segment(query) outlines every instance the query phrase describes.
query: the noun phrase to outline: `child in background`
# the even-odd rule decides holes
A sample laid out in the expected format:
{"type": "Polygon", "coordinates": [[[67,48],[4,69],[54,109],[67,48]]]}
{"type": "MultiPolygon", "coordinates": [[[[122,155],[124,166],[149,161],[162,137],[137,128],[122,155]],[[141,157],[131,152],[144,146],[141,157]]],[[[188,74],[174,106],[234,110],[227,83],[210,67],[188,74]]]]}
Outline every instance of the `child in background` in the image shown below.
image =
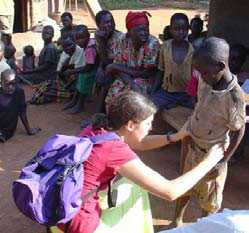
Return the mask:
{"type": "MultiPolygon", "coordinates": [[[[223,159],[217,164],[215,168],[198,183],[193,189],[178,200],[176,208],[175,223],[178,226],[182,225],[184,213],[190,201],[190,197],[194,195],[197,199],[203,213],[203,217],[216,212],[220,209],[223,197],[223,191],[227,174],[227,164],[243,137],[245,125],[245,103],[243,97],[243,92],[238,84],[235,76],[230,72],[229,65],[229,46],[225,40],[214,37],[210,37],[204,42],[200,48],[195,51],[193,58],[193,62],[194,68],[200,72],[201,76],[198,87],[198,101],[196,106],[194,112],[183,127],[189,134],[190,138],[184,148],[187,148],[183,164],[183,172],[186,173],[194,167],[201,161],[212,154],[218,155],[224,155],[223,159]],[[229,137],[231,130],[233,133],[233,137],[229,137]]],[[[187,134],[179,138],[179,140],[186,138],[187,134]]]]}
{"type": "MultiPolygon", "coordinates": [[[[187,84],[191,77],[191,69],[193,48],[191,44],[186,40],[187,34],[188,36],[189,24],[188,17],[184,14],[180,13],[176,13],[171,17],[170,24],[170,31],[173,38],[164,42],[162,46],[160,51],[159,64],[159,70],[160,70],[157,81],[155,85],[158,85],[163,77],[162,89],[152,94],[152,101],[156,104],[158,108],[164,108],[168,109],[173,108],[180,105],[190,108],[194,107],[193,99],[186,92],[186,88],[187,84]]],[[[158,89],[154,87],[153,89],[158,89]]]]}
{"type": "Polygon", "coordinates": [[[203,28],[203,21],[198,15],[191,20],[190,25],[191,34],[189,34],[188,39],[191,44],[192,42],[192,44],[195,49],[199,47],[203,42],[205,40],[205,36],[202,34],[203,28]]]}
{"type": "Polygon", "coordinates": [[[31,78],[32,77],[29,81],[30,81],[35,84],[37,84],[48,81],[55,80],[57,76],[56,69],[58,61],[58,53],[56,48],[53,42],[54,32],[54,30],[52,26],[45,26],[42,31],[42,38],[44,42],[44,46],[39,55],[38,64],[38,66],[33,69],[23,71],[23,74],[29,74],[31,78]]]}
{"type": "Polygon", "coordinates": [[[83,111],[85,102],[87,97],[91,95],[96,73],[96,56],[97,58],[96,44],[94,39],[90,39],[90,34],[87,27],[84,25],[77,25],[75,28],[75,41],[78,46],[83,49],[83,66],[81,66],[66,72],[66,75],[78,75],[75,92],[71,102],[67,107],[68,113],[73,114],[79,113],[83,111]]]}
{"type": "Polygon", "coordinates": [[[20,71],[20,68],[17,66],[15,56],[16,51],[15,47],[14,47],[11,45],[5,45],[4,53],[4,57],[5,57],[7,63],[10,67],[12,69],[17,73],[21,72],[20,71]]]}
{"type": "Polygon", "coordinates": [[[249,78],[249,73],[247,72],[243,72],[242,69],[243,66],[249,53],[248,49],[243,45],[241,44],[235,44],[230,47],[229,65],[230,69],[232,73],[237,75],[238,81],[241,86],[247,78],[248,80],[249,78]]]}
{"type": "Polygon", "coordinates": [[[75,29],[75,36],[76,44],[82,48],[84,49],[85,66],[80,69],[79,68],[80,73],[77,82],[76,86],[76,90],[78,95],[78,100],[74,107],[69,111],[72,113],[77,113],[81,112],[84,108],[84,104],[86,100],[86,98],[91,96],[96,74],[97,56],[96,43],[95,39],[90,39],[90,34],[87,27],[84,25],[78,25],[75,29]]]}
{"type": "Polygon", "coordinates": [[[23,48],[24,55],[25,54],[22,59],[22,63],[23,71],[27,71],[35,69],[35,59],[34,50],[33,46],[29,45],[28,45],[23,48]]]}
{"type": "Polygon", "coordinates": [[[159,34],[159,37],[163,42],[169,39],[172,39],[172,36],[170,32],[170,26],[168,25],[164,27],[163,34],[159,34]]]}

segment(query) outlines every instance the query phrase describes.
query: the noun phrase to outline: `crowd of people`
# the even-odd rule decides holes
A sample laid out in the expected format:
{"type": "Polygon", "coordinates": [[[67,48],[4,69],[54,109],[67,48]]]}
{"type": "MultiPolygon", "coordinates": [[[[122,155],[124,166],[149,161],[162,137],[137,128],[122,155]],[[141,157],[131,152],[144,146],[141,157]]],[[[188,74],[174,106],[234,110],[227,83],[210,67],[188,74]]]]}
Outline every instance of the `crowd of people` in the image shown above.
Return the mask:
{"type": "MultiPolygon", "coordinates": [[[[1,81],[0,104],[0,141],[4,142],[14,135],[19,115],[29,136],[35,134],[41,129],[30,127],[27,118],[24,92],[16,83],[31,85],[35,90],[28,104],[43,104],[55,101],[68,100],[62,109],[71,115],[86,111],[87,100],[91,98],[93,93],[98,95],[96,110],[98,120],[94,119],[79,135],[84,136],[91,136],[104,133],[109,130],[114,131],[119,135],[120,140],[105,143],[94,149],[85,166],[85,179],[83,195],[95,187],[106,187],[109,180],[113,179],[117,173],[128,178],[152,193],[164,199],[172,201],[178,198],[175,219],[176,226],[181,225],[185,209],[192,195],[196,196],[205,216],[218,211],[221,207],[224,186],[227,173],[227,164],[243,137],[245,126],[245,103],[240,85],[249,77],[241,70],[247,56],[247,48],[239,44],[229,46],[224,39],[208,36],[203,30],[203,20],[199,17],[192,18],[191,23],[184,13],[176,13],[171,17],[170,25],[165,27],[164,32],[163,43],[149,33],[149,12],[129,12],[125,20],[127,33],[116,31],[114,19],[111,12],[104,10],[97,13],[96,18],[97,29],[92,39],[86,25],[74,25],[72,15],[66,11],[60,18],[63,25],[60,38],[55,44],[53,41],[54,31],[51,26],[45,26],[42,31],[44,46],[39,55],[38,64],[35,64],[34,48],[29,45],[25,46],[22,67],[17,66],[15,59],[15,48],[9,34],[3,34],[0,44],[0,69],[1,81]],[[185,143],[186,153],[183,166],[183,173],[180,177],[170,181],[148,167],[140,160],[133,150],[149,150],[161,147],[180,140],[185,143]],[[154,115],[159,109],[170,109],[180,106],[194,109],[193,113],[180,131],[171,135],[148,135],[154,115]]],[[[98,202],[98,194],[94,193],[83,205],[80,211],[69,225],[69,233],[93,233],[99,222],[101,211],[98,202]]]]}

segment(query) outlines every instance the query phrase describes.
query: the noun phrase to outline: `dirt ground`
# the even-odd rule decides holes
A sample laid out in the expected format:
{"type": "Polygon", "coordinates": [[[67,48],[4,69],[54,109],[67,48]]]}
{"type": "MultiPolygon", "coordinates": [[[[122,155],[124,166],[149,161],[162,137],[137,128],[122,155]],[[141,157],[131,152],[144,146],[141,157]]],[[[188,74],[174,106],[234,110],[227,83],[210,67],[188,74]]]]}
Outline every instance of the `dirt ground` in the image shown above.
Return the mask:
{"type": "MultiPolygon", "coordinates": [[[[82,119],[90,117],[94,109],[95,103],[87,104],[85,112],[76,116],[68,115],[61,111],[62,105],[57,103],[40,106],[28,106],[28,113],[29,119],[32,126],[38,126],[42,128],[42,132],[35,136],[30,136],[26,135],[22,125],[19,125],[15,136],[5,144],[0,145],[0,229],[0,233],[45,233],[45,229],[37,224],[24,217],[16,208],[12,200],[11,187],[13,181],[18,177],[21,167],[31,158],[34,153],[48,137],[56,133],[76,135],[79,131],[79,124],[82,119]]],[[[223,207],[233,209],[249,209],[248,193],[249,189],[249,160],[247,159],[231,167],[230,168],[224,195],[223,207]]],[[[179,166],[180,144],[168,146],[162,149],[144,153],[139,153],[144,162],[168,178],[172,178],[177,177],[179,166]]],[[[163,228],[172,220],[174,209],[174,203],[169,203],[161,200],[155,197],[151,196],[151,204],[156,231],[163,228]]],[[[161,32],[164,25],[168,24],[171,14],[178,10],[170,9],[150,10],[153,16],[151,19],[151,28],[152,34],[157,35],[161,32]],[[158,22],[164,22],[159,24],[158,22]]],[[[42,45],[39,33],[28,32],[24,34],[14,34],[14,43],[18,49],[19,54],[21,54],[21,47],[28,43],[35,45],[37,53],[42,45]]],[[[195,202],[192,202],[187,212],[186,221],[193,221],[200,216],[200,212],[195,202]]],[[[113,11],[119,29],[124,28],[123,20],[127,11],[113,11]]],[[[86,12],[82,10],[76,14],[80,17],[85,24],[84,15],[87,20],[88,17],[86,12]]],[[[157,126],[162,131],[163,122],[158,119],[157,126]]],[[[25,86],[26,97],[30,96],[31,90],[25,86]]],[[[187,11],[188,15],[195,15],[199,11],[187,11]]],[[[92,25],[92,20],[88,22],[92,25]]]]}

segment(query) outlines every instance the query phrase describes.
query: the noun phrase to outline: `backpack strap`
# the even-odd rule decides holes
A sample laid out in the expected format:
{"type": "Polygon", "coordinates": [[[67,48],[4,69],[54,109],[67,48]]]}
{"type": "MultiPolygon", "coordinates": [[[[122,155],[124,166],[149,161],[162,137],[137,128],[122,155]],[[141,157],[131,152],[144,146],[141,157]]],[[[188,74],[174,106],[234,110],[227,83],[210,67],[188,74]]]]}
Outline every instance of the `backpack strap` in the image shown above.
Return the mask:
{"type": "Polygon", "coordinates": [[[119,140],[120,138],[116,133],[112,132],[107,132],[109,133],[103,133],[105,134],[98,135],[91,137],[90,138],[91,141],[95,144],[100,144],[106,141],[108,141],[119,140]]]}

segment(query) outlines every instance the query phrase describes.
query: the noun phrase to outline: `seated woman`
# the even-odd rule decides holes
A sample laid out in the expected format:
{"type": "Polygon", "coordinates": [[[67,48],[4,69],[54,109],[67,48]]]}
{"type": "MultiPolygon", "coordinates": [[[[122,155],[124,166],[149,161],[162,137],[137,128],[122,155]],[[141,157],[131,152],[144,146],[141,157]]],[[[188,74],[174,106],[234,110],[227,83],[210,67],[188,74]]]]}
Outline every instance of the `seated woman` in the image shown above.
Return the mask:
{"type": "Polygon", "coordinates": [[[132,89],[140,92],[147,95],[153,83],[153,77],[155,77],[157,69],[157,63],[160,46],[158,39],[150,35],[149,30],[149,22],[148,17],[149,13],[145,12],[129,12],[126,17],[126,25],[128,32],[117,45],[116,56],[113,63],[108,66],[106,72],[111,76],[116,78],[109,90],[107,96],[105,100],[107,109],[113,100],[125,90],[132,89]]]}
{"type": "Polygon", "coordinates": [[[31,128],[27,119],[26,109],[25,96],[24,91],[16,85],[15,74],[14,70],[9,69],[1,72],[1,79],[0,102],[0,142],[4,142],[13,136],[16,130],[18,121],[18,117],[20,117],[28,135],[33,135],[39,132],[41,130],[38,128],[31,128]]]}
{"type": "Polygon", "coordinates": [[[115,29],[115,22],[113,16],[110,11],[102,10],[97,13],[95,19],[96,24],[98,28],[97,29],[95,35],[96,42],[97,52],[99,63],[96,76],[96,81],[98,93],[100,97],[96,108],[96,112],[104,112],[105,98],[107,94],[109,88],[113,81],[111,77],[106,74],[106,68],[109,64],[113,63],[116,53],[117,44],[124,35],[123,33],[115,29]]]}

